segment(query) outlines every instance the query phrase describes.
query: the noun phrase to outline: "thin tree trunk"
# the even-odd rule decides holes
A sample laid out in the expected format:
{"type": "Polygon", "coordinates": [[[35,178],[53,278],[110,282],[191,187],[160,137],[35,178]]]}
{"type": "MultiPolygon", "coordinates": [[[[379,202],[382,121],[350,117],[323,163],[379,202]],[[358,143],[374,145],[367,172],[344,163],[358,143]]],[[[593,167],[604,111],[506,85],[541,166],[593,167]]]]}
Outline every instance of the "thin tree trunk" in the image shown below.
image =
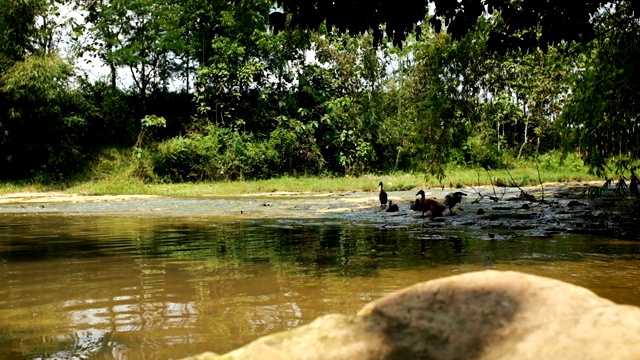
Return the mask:
{"type": "Polygon", "coordinates": [[[110,69],[111,81],[111,85],[112,89],[116,89],[117,71],[115,65],[111,62],[109,65],[110,69]]]}
{"type": "Polygon", "coordinates": [[[525,121],[524,140],[519,150],[519,151],[517,159],[520,159],[522,154],[523,149],[526,144],[528,141],[528,121],[529,120],[525,121]]]}
{"type": "Polygon", "coordinates": [[[186,89],[186,93],[188,94],[190,89],[190,61],[188,56],[185,56],[186,60],[186,68],[185,72],[186,86],[185,84],[186,89]]]}
{"type": "Polygon", "coordinates": [[[499,153],[500,151],[500,122],[497,122],[497,147],[499,153]]]}
{"type": "Polygon", "coordinates": [[[116,89],[117,71],[116,67],[111,58],[110,54],[112,54],[112,49],[110,45],[107,50],[107,59],[108,65],[110,69],[111,85],[112,89],[116,89]]]}

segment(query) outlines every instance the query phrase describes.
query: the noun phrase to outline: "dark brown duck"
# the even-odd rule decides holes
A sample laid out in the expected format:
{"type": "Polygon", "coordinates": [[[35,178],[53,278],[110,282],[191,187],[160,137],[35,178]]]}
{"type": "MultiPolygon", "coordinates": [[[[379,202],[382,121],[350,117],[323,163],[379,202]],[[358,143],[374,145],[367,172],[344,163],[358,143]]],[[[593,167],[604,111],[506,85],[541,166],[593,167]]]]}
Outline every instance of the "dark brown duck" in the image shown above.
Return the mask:
{"type": "Polygon", "coordinates": [[[423,218],[427,213],[429,216],[432,219],[436,217],[441,217],[444,211],[447,207],[432,199],[426,199],[426,195],[424,191],[420,190],[415,196],[421,196],[421,198],[416,200],[415,203],[412,204],[411,209],[415,211],[421,211],[423,218]]]}
{"type": "Polygon", "coordinates": [[[449,208],[451,214],[452,212],[453,214],[452,208],[456,205],[461,202],[462,198],[462,196],[467,196],[467,194],[462,192],[455,192],[446,195],[444,205],[449,208]]]}
{"type": "Polygon", "coordinates": [[[381,205],[381,207],[386,206],[388,199],[387,193],[384,191],[383,186],[383,182],[380,182],[378,186],[380,186],[379,200],[381,205]]]}

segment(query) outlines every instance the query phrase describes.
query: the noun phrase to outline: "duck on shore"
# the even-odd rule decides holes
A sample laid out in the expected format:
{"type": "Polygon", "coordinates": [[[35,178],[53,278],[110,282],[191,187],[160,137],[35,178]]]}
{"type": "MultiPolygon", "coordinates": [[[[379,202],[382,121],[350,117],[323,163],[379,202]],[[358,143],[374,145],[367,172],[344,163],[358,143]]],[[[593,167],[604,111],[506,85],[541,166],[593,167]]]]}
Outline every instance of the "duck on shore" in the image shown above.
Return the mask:
{"type": "Polygon", "coordinates": [[[426,195],[424,191],[420,190],[415,196],[421,196],[421,198],[416,200],[415,202],[411,204],[411,210],[417,211],[421,211],[423,218],[428,213],[430,218],[441,217],[444,211],[447,207],[432,199],[426,199],[426,195]]]}
{"type": "Polygon", "coordinates": [[[424,204],[423,203],[425,200],[425,196],[426,196],[423,190],[421,190],[414,196],[422,195],[421,199],[417,199],[413,202],[411,203],[410,208],[410,210],[423,212],[423,216],[428,209],[426,209],[424,204]]]}
{"type": "Polygon", "coordinates": [[[448,207],[450,211],[451,214],[453,214],[452,208],[456,205],[461,202],[462,198],[462,196],[467,196],[467,194],[462,192],[455,192],[446,195],[444,205],[448,207]]]}
{"type": "Polygon", "coordinates": [[[381,206],[382,207],[386,206],[388,199],[387,193],[384,191],[383,186],[383,182],[379,182],[378,186],[380,187],[379,198],[379,199],[381,206]]]}
{"type": "Polygon", "coordinates": [[[393,204],[393,203],[390,199],[388,202],[388,208],[384,211],[389,212],[395,212],[399,211],[399,208],[397,204],[393,204]]]}

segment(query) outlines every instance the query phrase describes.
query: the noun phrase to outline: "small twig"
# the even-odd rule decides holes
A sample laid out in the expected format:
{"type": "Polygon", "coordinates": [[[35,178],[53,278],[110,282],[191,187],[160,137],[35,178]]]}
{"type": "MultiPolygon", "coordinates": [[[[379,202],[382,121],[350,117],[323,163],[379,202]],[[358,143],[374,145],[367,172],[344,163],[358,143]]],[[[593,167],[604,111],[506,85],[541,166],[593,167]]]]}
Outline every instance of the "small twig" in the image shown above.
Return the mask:
{"type": "Polygon", "coordinates": [[[526,194],[526,193],[515,181],[512,175],[508,169],[508,168],[505,167],[506,172],[507,172],[510,177],[512,181],[512,184],[516,186],[520,191],[526,194]]]}
{"type": "MultiPolygon", "coordinates": [[[[480,173],[475,167],[474,170],[477,174],[477,183],[480,184],[481,184],[480,177],[480,173]]],[[[482,191],[487,187],[485,186],[484,185],[482,191]]],[[[477,192],[480,193],[481,193],[481,191],[477,192]]]]}
{"type": "Polygon", "coordinates": [[[494,196],[489,196],[490,199],[496,202],[505,195],[506,191],[506,188],[503,192],[502,196],[500,197],[499,198],[495,190],[494,181],[489,170],[485,168],[485,170],[487,173],[489,177],[489,179],[491,183],[494,196]]]}
{"type": "Polygon", "coordinates": [[[472,189],[478,196],[478,198],[477,199],[473,201],[473,203],[477,203],[485,197],[485,195],[482,195],[481,191],[477,190],[474,186],[470,185],[469,185],[462,183],[465,186],[472,189]]]}
{"type": "Polygon", "coordinates": [[[494,184],[494,181],[489,170],[485,168],[485,172],[486,171],[490,181],[492,188],[493,194],[496,195],[494,184]]]}
{"type": "Polygon", "coordinates": [[[630,195],[638,197],[640,196],[640,190],[639,192],[638,182],[639,180],[635,173],[634,169],[632,167],[631,172],[631,180],[629,185],[630,195]]]}
{"type": "Polygon", "coordinates": [[[512,182],[512,184],[516,186],[521,192],[520,196],[519,198],[524,200],[533,201],[537,201],[534,196],[529,194],[520,187],[515,181],[508,169],[505,166],[505,169],[511,178],[512,182]]]}
{"type": "Polygon", "coordinates": [[[542,182],[540,173],[539,168],[539,164],[537,158],[536,159],[536,168],[540,185],[542,190],[542,194],[541,196],[543,202],[544,200],[544,186],[542,182]]]}
{"type": "MultiPolygon", "coordinates": [[[[479,201],[483,199],[486,195],[483,195],[481,190],[476,189],[473,185],[469,185],[464,183],[465,182],[461,182],[464,186],[472,189],[478,196],[478,198],[471,203],[479,203],[479,201]]],[[[476,171],[477,175],[478,178],[477,183],[480,184],[480,173],[476,170],[478,169],[474,168],[474,171],[476,171]]]]}
{"type": "Polygon", "coordinates": [[[616,194],[621,197],[626,195],[625,187],[626,188],[628,187],[625,181],[626,178],[624,176],[620,176],[620,178],[618,182],[615,187],[616,194]]]}

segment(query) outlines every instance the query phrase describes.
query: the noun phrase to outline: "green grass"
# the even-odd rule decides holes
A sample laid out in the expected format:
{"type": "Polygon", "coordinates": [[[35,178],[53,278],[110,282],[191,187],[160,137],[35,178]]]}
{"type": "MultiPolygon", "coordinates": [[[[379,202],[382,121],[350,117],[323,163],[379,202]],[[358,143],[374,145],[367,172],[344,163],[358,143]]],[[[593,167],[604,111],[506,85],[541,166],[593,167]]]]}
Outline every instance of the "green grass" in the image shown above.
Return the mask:
{"type": "Polygon", "coordinates": [[[14,183],[0,183],[0,194],[28,191],[37,192],[54,190],[85,195],[153,195],[182,197],[238,195],[252,193],[291,192],[316,193],[339,192],[376,192],[380,181],[384,182],[385,190],[395,191],[444,186],[454,188],[490,184],[506,186],[513,186],[514,182],[519,186],[538,185],[540,181],[545,182],[589,181],[602,179],[589,174],[577,156],[570,156],[561,163],[559,154],[543,155],[539,161],[539,175],[534,162],[520,161],[511,165],[513,169],[490,171],[453,166],[447,167],[446,177],[441,181],[434,177],[423,174],[412,174],[402,173],[382,175],[366,175],[355,177],[283,177],[266,180],[163,184],[146,184],[135,175],[135,168],[132,151],[127,149],[106,149],[98,156],[87,173],[60,183],[45,185],[26,182],[14,183]]]}
{"type": "Polygon", "coordinates": [[[354,191],[358,192],[378,190],[378,181],[384,181],[386,190],[406,190],[420,187],[424,182],[424,175],[400,174],[398,175],[349,177],[284,177],[265,180],[188,183],[164,184],[144,184],[135,182],[115,183],[104,181],[96,181],[80,183],[64,190],[67,192],[88,195],[151,194],[165,196],[183,196],[181,197],[236,195],[252,193],[292,192],[315,193],[338,192],[354,191]]]}

